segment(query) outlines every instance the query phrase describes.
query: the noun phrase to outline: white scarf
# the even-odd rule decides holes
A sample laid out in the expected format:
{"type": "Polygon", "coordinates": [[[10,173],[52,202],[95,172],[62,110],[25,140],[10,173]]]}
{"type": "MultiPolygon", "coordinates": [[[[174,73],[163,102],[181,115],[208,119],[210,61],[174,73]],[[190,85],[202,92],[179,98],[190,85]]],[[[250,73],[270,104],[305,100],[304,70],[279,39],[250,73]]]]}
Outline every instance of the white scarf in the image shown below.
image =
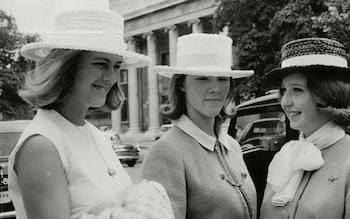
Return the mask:
{"type": "Polygon", "coordinates": [[[303,177],[304,171],[308,171],[317,170],[324,165],[324,161],[322,157],[321,150],[331,146],[345,136],[345,133],[343,129],[331,121],[324,125],[307,138],[303,137],[303,132],[300,136],[300,140],[296,141],[291,141],[285,144],[279,152],[274,157],[269,166],[268,173],[267,182],[272,185],[272,189],[276,192],[272,198],[272,204],[275,206],[284,206],[294,198],[297,189],[303,177]]]}

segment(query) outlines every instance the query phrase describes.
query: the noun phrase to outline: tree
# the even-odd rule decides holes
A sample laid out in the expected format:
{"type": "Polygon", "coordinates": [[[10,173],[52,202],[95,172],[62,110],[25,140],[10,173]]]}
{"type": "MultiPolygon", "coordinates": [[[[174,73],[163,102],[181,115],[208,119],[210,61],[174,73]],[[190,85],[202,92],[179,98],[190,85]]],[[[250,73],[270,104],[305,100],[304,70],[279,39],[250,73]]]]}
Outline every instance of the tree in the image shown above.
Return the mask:
{"type": "Polygon", "coordinates": [[[15,19],[7,15],[4,11],[0,10],[0,92],[0,109],[1,119],[7,120],[12,119],[22,119],[31,118],[32,114],[31,107],[27,104],[18,96],[17,91],[20,85],[23,84],[24,77],[24,73],[35,64],[27,61],[18,54],[19,48],[24,43],[35,41],[38,39],[38,35],[23,35],[19,33],[15,23],[15,19]]]}
{"type": "Polygon", "coordinates": [[[313,22],[314,28],[319,29],[328,37],[342,42],[348,52],[350,49],[350,43],[349,39],[350,33],[350,1],[340,0],[334,0],[326,3],[328,10],[324,12],[319,16],[313,18],[313,22]]]}
{"type": "Polygon", "coordinates": [[[241,81],[241,83],[237,85],[236,92],[240,97],[235,98],[244,101],[259,96],[265,93],[269,88],[263,83],[262,76],[267,68],[270,66],[274,59],[275,51],[279,49],[271,39],[270,29],[269,24],[276,12],[283,8],[287,4],[288,0],[279,0],[275,1],[265,0],[222,0],[215,14],[214,25],[216,33],[217,32],[227,25],[228,27],[228,36],[232,38],[234,44],[239,50],[238,54],[239,62],[237,68],[244,69],[253,69],[255,72],[254,76],[248,78],[241,81]]]}
{"type": "Polygon", "coordinates": [[[349,0],[281,0],[277,1],[261,0],[222,0],[216,12],[216,17],[214,23],[217,32],[225,26],[228,26],[230,36],[239,50],[238,54],[239,58],[239,68],[246,68],[256,70],[254,76],[244,79],[236,88],[240,100],[247,100],[263,94],[268,90],[272,88],[263,78],[264,74],[274,68],[279,67],[280,57],[280,49],[283,44],[291,40],[307,37],[325,37],[337,40],[344,43],[346,49],[349,50],[350,44],[349,40],[350,36],[350,22],[349,15],[350,11],[349,0]]]}

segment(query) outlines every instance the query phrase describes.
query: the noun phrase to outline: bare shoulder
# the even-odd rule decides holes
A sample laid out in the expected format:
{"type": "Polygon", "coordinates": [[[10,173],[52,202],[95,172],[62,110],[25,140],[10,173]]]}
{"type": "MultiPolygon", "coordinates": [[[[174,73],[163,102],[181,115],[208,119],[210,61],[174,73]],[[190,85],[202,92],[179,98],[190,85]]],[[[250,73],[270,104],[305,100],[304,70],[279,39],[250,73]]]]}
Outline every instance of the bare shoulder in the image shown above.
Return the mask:
{"type": "Polygon", "coordinates": [[[55,170],[57,171],[63,169],[59,156],[58,152],[54,144],[50,140],[43,136],[39,135],[35,135],[28,138],[22,145],[16,154],[15,161],[15,169],[18,174],[23,175],[39,173],[43,171],[48,172],[46,171],[51,171],[55,170]]]}
{"type": "Polygon", "coordinates": [[[69,193],[66,175],[58,152],[55,145],[46,137],[39,135],[34,135],[27,139],[22,145],[20,149],[16,154],[15,169],[17,173],[19,185],[21,188],[21,192],[28,216],[28,218],[69,218],[69,193]]]}

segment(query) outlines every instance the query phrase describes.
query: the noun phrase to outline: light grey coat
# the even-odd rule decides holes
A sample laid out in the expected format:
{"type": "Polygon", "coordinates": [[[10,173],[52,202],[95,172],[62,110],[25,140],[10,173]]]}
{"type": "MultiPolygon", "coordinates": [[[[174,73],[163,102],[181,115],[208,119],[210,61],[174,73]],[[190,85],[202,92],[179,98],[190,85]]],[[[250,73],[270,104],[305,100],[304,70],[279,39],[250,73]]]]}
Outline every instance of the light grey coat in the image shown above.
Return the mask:
{"type": "Polygon", "coordinates": [[[261,219],[345,219],[350,219],[350,136],[347,135],[333,145],[322,150],[322,155],[326,164],[317,171],[309,172],[305,172],[302,180],[296,192],[294,199],[285,206],[283,207],[274,207],[271,203],[271,199],[274,194],[270,186],[266,186],[261,212],[261,219]]]}
{"type": "MultiPolygon", "coordinates": [[[[176,219],[243,219],[245,213],[238,187],[233,186],[223,179],[220,174],[223,170],[218,159],[216,152],[203,147],[193,138],[175,125],[174,127],[153,144],[143,163],[142,177],[151,180],[159,181],[165,188],[172,203],[176,219]]],[[[249,173],[243,161],[241,150],[238,144],[230,145],[233,150],[226,150],[229,164],[235,174],[241,177],[241,172],[249,173]]],[[[243,181],[242,189],[247,193],[249,206],[253,212],[253,218],[256,218],[256,193],[254,185],[248,173],[247,176],[243,181]]],[[[236,140],[227,135],[231,142],[236,140]]]]}

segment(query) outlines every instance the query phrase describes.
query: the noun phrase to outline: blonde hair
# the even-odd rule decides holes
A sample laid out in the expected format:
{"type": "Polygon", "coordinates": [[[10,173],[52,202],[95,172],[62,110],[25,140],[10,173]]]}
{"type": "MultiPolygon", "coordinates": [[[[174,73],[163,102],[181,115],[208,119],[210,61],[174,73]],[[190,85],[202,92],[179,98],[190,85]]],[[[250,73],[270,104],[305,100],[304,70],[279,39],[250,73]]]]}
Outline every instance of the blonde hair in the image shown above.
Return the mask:
{"type": "MultiPolygon", "coordinates": [[[[28,72],[26,78],[24,86],[19,92],[19,95],[28,103],[38,108],[47,109],[55,109],[69,96],[73,86],[75,74],[77,70],[79,62],[82,56],[83,51],[79,50],[59,49],[54,49],[42,60],[37,63],[37,67],[32,71],[28,72]]],[[[107,95],[106,103],[103,107],[109,110],[113,110],[117,109],[125,98],[120,88],[118,83],[115,83],[107,95]]]]}

